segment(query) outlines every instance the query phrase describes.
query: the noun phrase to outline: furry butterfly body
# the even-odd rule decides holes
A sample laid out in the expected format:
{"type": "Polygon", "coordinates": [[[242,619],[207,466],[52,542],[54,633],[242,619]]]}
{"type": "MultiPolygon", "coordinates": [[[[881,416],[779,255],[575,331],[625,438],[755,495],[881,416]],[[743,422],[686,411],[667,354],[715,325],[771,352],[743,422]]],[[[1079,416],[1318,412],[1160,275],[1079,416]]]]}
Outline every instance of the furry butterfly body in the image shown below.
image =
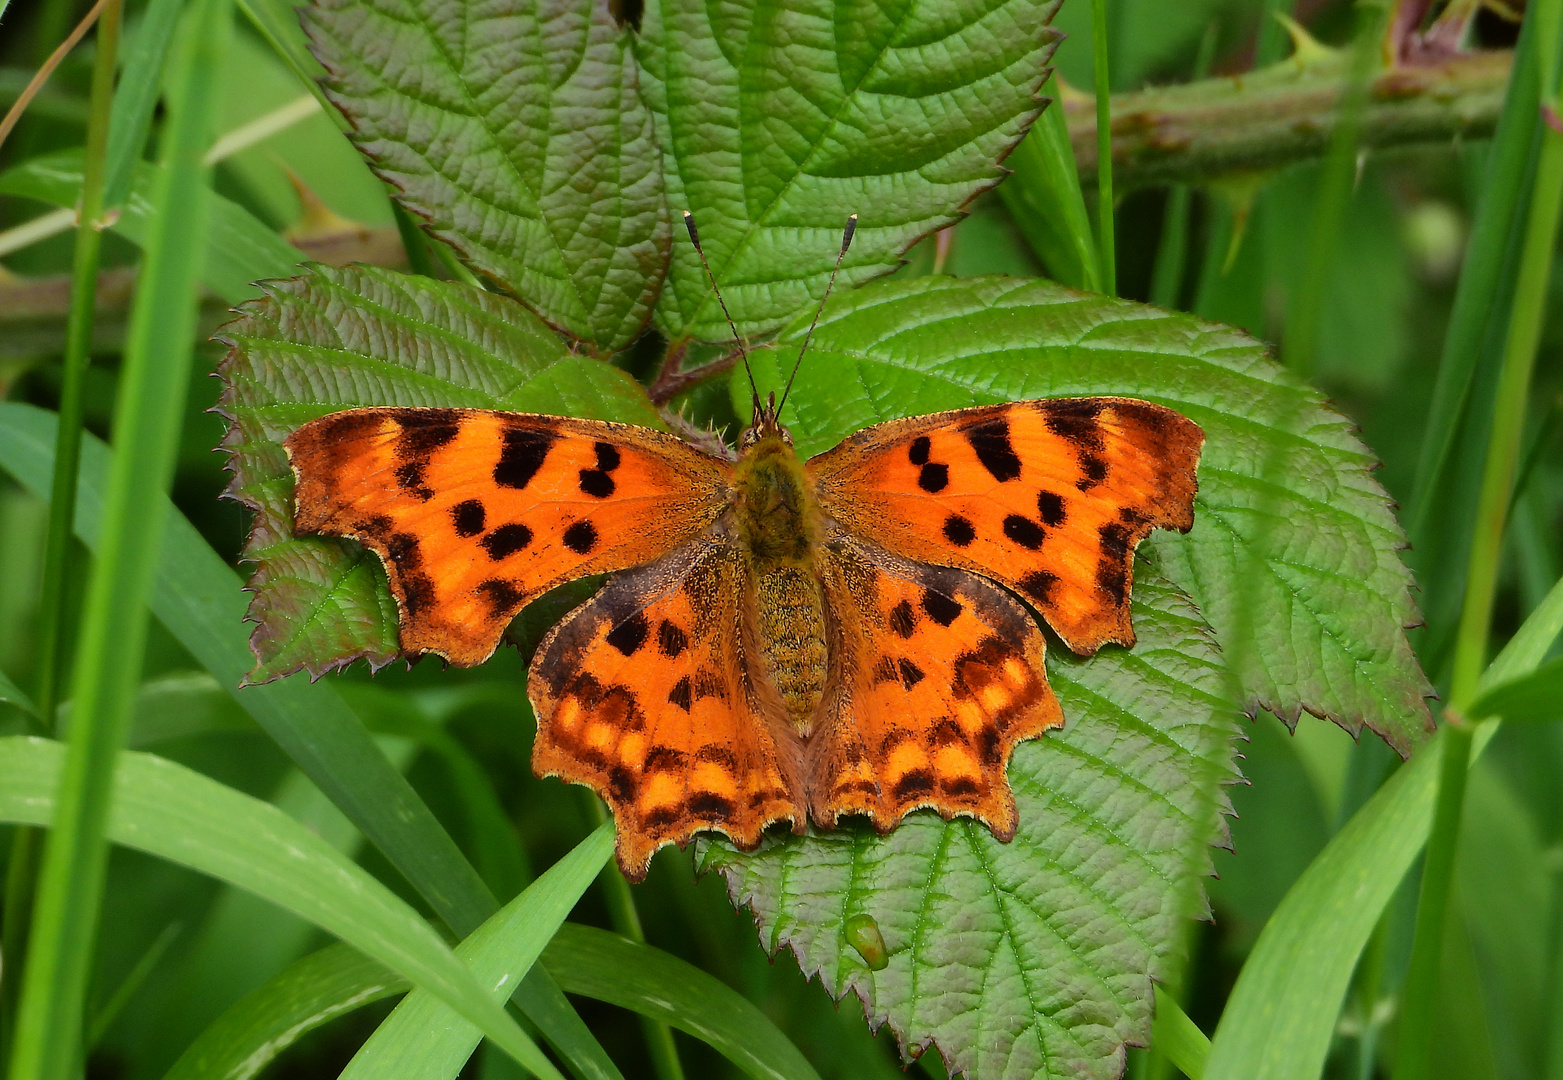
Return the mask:
{"type": "Polygon", "coordinates": [[[353,536],[381,555],[401,613],[400,646],[410,656],[432,651],[462,666],[486,660],[521,607],[557,584],[604,571],[616,576],[544,638],[532,663],[528,689],[538,721],[534,770],[592,786],[614,809],[620,867],[639,880],[657,848],[714,829],[751,848],[773,822],[831,827],[844,815],[865,815],[882,831],[919,806],[982,819],[1001,840],[1014,835],[1016,808],[1004,773],[1014,745],[1064,722],[1045,675],[1043,634],[1017,595],[1033,606],[1073,650],[1087,654],[1107,642],[1133,645],[1129,608],[1134,548],[1154,527],[1189,529],[1202,432],[1165,407],[1123,398],[1076,398],[980,407],[874,425],[805,463],[771,411],[761,409],[735,464],[652,429],[559,417],[459,409],[368,408],[321,417],[286,441],[296,476],[296,531],[353,536]]]}

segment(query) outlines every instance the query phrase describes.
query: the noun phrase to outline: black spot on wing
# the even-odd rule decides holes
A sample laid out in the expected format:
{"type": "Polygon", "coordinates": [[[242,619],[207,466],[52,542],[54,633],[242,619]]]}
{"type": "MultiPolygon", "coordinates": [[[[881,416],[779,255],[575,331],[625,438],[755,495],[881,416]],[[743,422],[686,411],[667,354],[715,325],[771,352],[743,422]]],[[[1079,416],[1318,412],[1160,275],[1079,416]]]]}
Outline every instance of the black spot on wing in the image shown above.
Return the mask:
{"type": "Polygon", "coordinates": [[[901,658],[897,665],[900,678],[904,688],[909,691],[919,682],[923,680],[925,676],[922,670],[915,665],[910,659],[901,658]]]}
{"type": "Polygon", "coordinates": [[[711,792],[697,792],[691,794],[686,802],[687,814],[700,820],[726,824],[737,811],[736,804],[731,800],[717,793],[711,792]]]}
{"type": "Polygon", "coordinates": [[[660,622],[658,629],[658,646],[662,655],[671,659],[678,657],[688,646],[688,637],[683,630],[665,619],[660,622]]]}
{"type": "Polygon", "coordinates": [[[507,558],[522,550],[531,542],[533,535],[528,527],[520,523],[509,523],[495,529],[483,538],[480,542],[490,558],[496,561],[507,558]]]}
{"type": "Polygon", "coordinates": [[[1020,590],[1038,604],[1044,605],[1051,602],[1051,591],[1058,579],[1055,575],[1043,570],[1037,570],[1028,574],[1019,581],[1020,590]]]}
{"type": "Polygon", "coordinates": [[[1053,433],[1078,449],[1100,451],[1103,446],[1101,431],[1098,419],[1102,406],[1099,401],[1088,399],[1060,400],[1048,402],[1043,412],[1046,424],[1053,433]]]}
{"type": "Polygon", "coordinates": [[[352,530],[356,535],[374,539],[381,539],[394,530],[395,526],[394,520],[389,515],[376,515],[369,518],[353,523],[352,530]]]}
{"type": "Polygon", "coordinates": [[[928,463],[921,467],[918,482],[920,488],[930,494],[937,493],[945,489],[949,484],[948,466],[944,464],[928,463]]]}
{"type": "Polygon", "coordinates": [[[553,435],[519,428],[510,428],[503,431],[501,457],[493,472],[493,480],[502,487],[524,489],[541,468],[555,440],[553,435]]]}
{"type": "Polygon", "coordinates": [[[394,453],[401,461],[422,459],[456,439],[460,429],[460,422],[444,410],[428,411],[411,411],[398,414],[396,418],[400,431],[394,453]]]}
{"type": "Polygon", "coordinates": [[[435,587],[433,581],[427,575],[417,572],[404,572],[399,573],[399,578],[403,595],[403,603],[408,617],[417,616],[435,601],[435,587]]]}
{"type": "Polygon", "coordinates": [[[944,780],[941,786],[945,797],[957,797],[977,795],[981,791],[978,783],[970,777],[964,776],[959,776],[944,780]]]}
{"type": "Polygon", "coordinates": [[[579,487],[582,492],[596,498],[606,498],[614,493],[616,487],[615,481],[607,472],[594,469],[589,470],[584,469],[579,471],[579,487]]]}
{"type": "Polygon", "coordinates": [[[681,772],[688,768],[688,757],[684,752],[672,747],[658,745],[653,747],[648,751],[645,761],[645,769],[649,772],[681,772]]]}
{"type": "Polygon", "coordinates": [[[1066,518],[1066,510],[1065,503],[1062,497],[1054,492],[1044,490],[1039,492],[1037,502],[1039,515],[1044,524],[1054,527],[1062,525],[1066,518]]]}
{"type": "Polygon", "coordinates": [[[494,616],[501,616],[513,611],[519,606],[525,594],[518,584],[512,581],[501,579],[491,579],[481,582],[475,590],[486,599],[494,616]]]}
{"type": "Polygon", "coordinates": [[[891,610],[888,621],[890,629],[898,636],[904,639],[911,637],[915,629],[916,617],[909,601],[903,599],[891,610]]]}
{"type": "Polygon", "coordinates": [[[398,532],[389,536],[385,541],[387,557],[398,570],[404,572],[418,569],[422,564],[422,556],[417,537],[410,533],[398,532]]]}
{"type": "Polygon", "coordinates": [[[998,417],[973,426],[964,433],[982,465],[997,482],[1006,482],[1020,477],[1021,463],[1011,444],[1008,420],[998,417]]]}
{"type": "Polygon", "coordinates": [[[925,589],[922,600],[924,610],[931,618],[942,626],[949,627],[965,608],[958,601],[948,596],[930,589],[925,589]]]}
{"type": "Polygon", "coordinates": [[[919,466],[927,464],[930,459],[931,443],[929,436],[918,436],[908,447],[908,458],[911,464],[919,466]]]}
{"type": "Polygon", "coordinates": [[[1035,522],[1028,518],[1018,515],[1009,515],[1003,521],[1003,531],[1006,537],[1023,548],[1034,551],[1041,547],[1045,536],[1043,529],[1035,522]]]}
{"type": "Polygon", "coordinates": [[[874,680],[875,684],[900,681],[900,673],[896,664],[893,659],[887,656],[881,656],[876,663],[874,671],[874,680]]]}
{"type": "Polygon", "coordinates": [[[562,538],[565,546],[577,554],[582,555],[589,554],[596,546],[598,537],[595,529],[590,521],[583,520],[575,522],[565,529],[562,538]]]}
{"type": "Polygon", "coordinates": [[[596,457],[597,469],[604,472],[611,472],[618,468],[621,462],[621,458],[617,449],[610,444],[601,441],[594,443],[594,450],[596,457]]]}
{"type": "Polygon", "coordinates": [[[690,677],[685,675],[676,682],[669,693],[668,701],[687,713],[690,712],[692,704],[692,689],[690,677]]]}
{"type": "Polygon", "coordinates": [[[1128,588],[1127,584],[1129,556],[1128,546],[1129,532],[1122,524],[1111,522],[1102,525],[1099,531],[1101,552],[1096,574],[1097,585],[1112,598],[1116,606],[1121,606],[1126,602],[1128,588]]]}
{"type": "Polygon", "coordinates": [[[895,784],[892,790],[895,800],[918,799],[930,797],[934,793],[935,778],[930,770],[917,769],[904,774],[895,784]]]}
{"type": "Polygon", "coordinates": [[[460,537],[469,538],[483,532],[486,524],[486,511],[483,503],[476,499],[469,499],[453,506],[450,511],[455,530],[460,537]]]}
{"type": "Polygon", "coordinates": [[[615,764],[608,771],[608,790],[613,799],[621,804],[629,804],[634,802],[638,788],[637,776],[629,769],[621,764],[615,764]]]}
{"type": "Polygon", "coordinates": [[[405,462],[397,467],[394,472],[398,485],[420,500],[426,502],[433,498],[434,492],[425,485],[425,471],[428,464],[426,460],[415,460],[405,462]]]}
{"type": "Polygon", "coordinates": [[[952,514],[946,520],[943,527],[943,534],[952,544],[962,548],[969,546],[975,539],[976,533],[972,523],[967,519],[959,515],[952,514]]]}
{"type": "Polygon", "coordinates": [[[935,722],[931,733],[933,746],[942,747],[950,745],[965,745],[967,740],[965,735],[959,724],[947,717],[935,722]]]}
{"type": "Polygon", "coordinates": [[[650,633],[650,627],[643,613],[635,612],[620,622],[609,631],[605,638],[606,642],[628,657],[637,652],[645,642],[650,633]]]}
{"type": "Polygon", "coordinates": [[[1104,459],[1089,453],[1081,453],[1079,461],[1083,476],[1076,482],[1076,487],[1083,492],[1088,491],[1106,479],[1109,469],[1107,463],[1104,459]]]}

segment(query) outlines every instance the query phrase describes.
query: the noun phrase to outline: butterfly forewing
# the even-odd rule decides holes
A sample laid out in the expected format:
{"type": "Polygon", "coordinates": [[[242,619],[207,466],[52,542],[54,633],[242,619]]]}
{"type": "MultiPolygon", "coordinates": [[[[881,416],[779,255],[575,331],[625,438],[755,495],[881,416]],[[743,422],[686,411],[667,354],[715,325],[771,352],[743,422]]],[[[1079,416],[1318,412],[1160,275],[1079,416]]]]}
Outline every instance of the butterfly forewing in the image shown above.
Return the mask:
{"type": "Polygon", "coordinates": [[[1171,410],[1148,402],[1119,398],[1073,398],[986,406],[889,422],[862,431],[809,462],[823,510],[848,531],[909,559],[973,570],[1018,592],[1036,607],[1065,642],[1077,652],[1090,653],[1106,642],[1133,645],[1129,606],[1135,546],[1155,527],[1187,530],[1192,526],[1197,464],[1204,437],[1197,425],[1171,410]]]}
{"type": "Polygon", "coordinates": [[[371,408],[332,414],[300,427],[285,443],[297,478],[295,532],[353,536],[381,556],[401,612],[400,644],[406,655],[434,652],[462,666],[480,663],[492,654],[510,618],[531,600],[556,585],[587,575],[651,562],[705,530],[723,509],[730,466],[673,437],[640,427],[558,417],[467,409],[371,408]]]}
{"type": "Polygon", "coordinates": [[[622,573],[550,633],[534,658],[528,684],[539,726],[533,757],[534,771],[591,786],[610,803],[618,827],[618,863],[633,881],[643,878],[651,855],[664,844],[688,842],[698,830],[716,829],[744,848],[755,847],[769,822],[788,819],[801,829],[805,816],[798,799],[800,747],[796,733],[766,718],[780,713],[751,679],[741,618],[748,581],[741,556],[729,540],[713,537],[696,541],[653,565],[622,573]]]}

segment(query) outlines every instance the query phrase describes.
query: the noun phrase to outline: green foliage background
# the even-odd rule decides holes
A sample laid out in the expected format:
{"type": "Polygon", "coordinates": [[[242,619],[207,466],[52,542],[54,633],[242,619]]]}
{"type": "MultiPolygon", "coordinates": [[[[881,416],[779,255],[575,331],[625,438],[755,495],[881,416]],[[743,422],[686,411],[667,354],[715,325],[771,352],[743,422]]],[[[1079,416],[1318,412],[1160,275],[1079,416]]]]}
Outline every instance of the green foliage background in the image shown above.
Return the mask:
{"type": "MultiPolygon", "coordinates": [[[[531,776],[520,657],[509,649],[478,671],[352,667],[310,690],[300,676],[245,691],[263,704],[242,712],[231,695],[253,659],[232,644],[244,604],[227,561],[244,550],[248,515],[224,501],[215,345],[200,347],[176,456],[172,561],[155,581],[150,637],[128,745],[151,753],[144,804],[155,812],[208,778],[231,822],[276,826],[269,803],[318,835],[319,869],[356,864],[376,899],[334,933],[393,968],[396,927],[422,915],[465,934],[549,866],[563,866],[484,930],[492,946],[535,957],[544,945],[513,928],[575,915],[540,960],[559,987],[531,985],[517,1001],[558,1050],[560,988],[623,1074],[669,1076],[665,1022],[688,1075],[896,1076],[902,1063],[889,1030],[871,1035],[851,994],[837,1007],[785,957],[772,962],[726,891],[755,898],[767,949],[787,944],[834,994],[857,990],[918,1049],[960,1027],[919,1013],[886,974],[877,993],[863,956],[794,914],[853,899],[854,867],[883,857],[851,837],[745,860],[712,844],[694,878],[687,855],[664,851],[632,899],[653,955],[589,929],[630,930],[623,887],[610,872],[592,889],[596,802],[531,776]],[[419,797],[434,814],[417,840],[360,833],[343,813],[413,807],[419,797]],[[312,762],[340,779],[324,793],[298,770],[312,762]],[[431,898],[417,870],[453,882],[431,898]]],[[[1225,774],[1234,669],[1243,695],[1297,719],[1300,704],[1415,747],[1421,686],[1394,626],[1412,619],[1383,504],[1357,475],[1369,464],[1344,426],[1301,397],[1240,338],[1178,316],[1136,340],[1117,321],[1148,309],[1070,312],[1126,337],[1085,356],[1047,321],[999,322],[993,309],[1059,303],[1049,286],[963,280],[996,273],[1035,279],[1051,268],[988,185],[991,160],[1021,129],[1015,118],[1047,39],[1015,34],[972,47],[992,62],[970,156],[907,199],[893,228],[859,236],[842,289],[893,268],[904,245],[945,224],[953,228],[910,249],[893,283],[838,299],[800,376],[798,430],[813,451],[890,410],[905,413],[1046,393],[1136,392],[1202,410],[1219,476],[1207,478],[1204,513],[1236,512],[1277,466],[1240,437],[1246,421],[1305,437],[1312,458],[1279,465],[1290,486],[1340,511],[1334,529],[1250,498],[1245,510],[1283,523],[1257,531],[1308,568],[1338,574],[1332,609],[1285,605],[1246,577],[1240,553],[1202,594],[1195,548],[1157,542],[1138,592],[1143,643],[1126,664],[1167,699],[1151,709],[1104,667],[1064,659],[1055,674],[1071,716],[1188,717],[1199,768],[1151,777],[1184,810],[1225,774]],[[1290,646],[1307,616],[1346,643],[1332,660],[1312,654],[1291,670],[1222,638],[1223,660],[1202,626],[1290,646]],[[851,317],[862,296],[914,297],[938,292],[943,308],[851,317]],[[1383,557],[1371,568],[1330,562],[1355,542],[1383,557]],[[1005,359],[1015,333],[1039,350],[1023,371],[1005,359]],[[1212,371],[1157,375],[1205,350],[1212,371]],[[962,363],[943,368],[940,348],[958,339],[962,363]],[[958,224],[945,207],[976,195],[958,224]],[[1191,609],[1157,571],[1201,601],[1191,609]],[[842,370],[869,373],[843,391],[842,370]]],[[[779,161],[745,162],[769,203],[731,198],[700,164],[733,150],[717,136],[658,130],[679,90],[673,60],[721,39],[721,26],[646,25],[640,97],[625,85],[526,133],[537,145],[484,146],[475,125],[462,160],[516,154],[535,167],[498,220],[495,190],[424,167],[429,145],[398,145],[371,109],[358,131],[381,168],[479,276],[507,283],[598,354],[630,343],[648,319],[667,336],[727,337],[675,221],[646,178],[660,166],[669,205],[721,206],[702,227],[744,331],[776,330],[819,293],[844,212],[917,186],[903,176],[857,182],[856,146],[836,146],[831,183],[797,194],[779,161]],[[619,243],[546,251],[543,219],[581,127],[617,124],[618,171],[594,182],[642,194],[580,224],[583,236],[618,229],[619,243]],[[660,294],[645,267],[672,259],[660,294]]],[[[406,981],[337,947],[274,887],[218,870],[215,858],[234,837],[202,838],[198,811],[163,838],[156,814],[118,818],[88,1008],[89,1078],[206,1076],[224,1048],[266,1041],[227,1009],[260,987],[277,1015],[324,1025],[287,1048],[271,1075],[334,1076],[375,1029],[380,1049],[354,1067],[399,1076],[422,1032],[443,1024],[458,1064],[485,1016],[456,981],[402,1006],[422,1018],[379,1025],[406,981]]],[[[1509,723],[1472,771],[1432,1030],[1432,1076],[1563,1077],[1563,727],[1509,723]]],[[[1485,141],[1369,156],[1353,191],[1329,270],[1313,380],[1363,434],[1391,498],[1410,499],[1464,241],[1483,192],[1485,141]]],[[[1302,715],[1295,734],[1262,710],[1242,725],[1242,784],[1231,787],[1230,850],[1211,851],[1210,922],[1188,896],[1146,918],[1132,889],[1102,901],[1131,931],[1094,937],[1108,972],[1155,970],[1197,1025],[1214,1033],[1238,973],[1283,897],[1395,769],[1386,744],[1302,715]]],[[[290,277],[297,255],[280,236],[344,232],[312,203],[371,229],[395,225],[385,188],[321,111],[220,161],[202,265],[202,329],[210,333],[260,276],[290,277]]],[[[308,294],[329,334],[363,294],[407,317],[411,336],[455,318],[472,347],[426,403],[490,404],[660,422],[634,385],[655,379],[657,357],[643,345],[610,366],[569,352],[507,301],[453,285],[439,317],[378,269],[308,294]]],[[[60,382],[60,322],[0,300],[0,465],[0,722],[28,734],[47,465],[60,382]]],[[[1200,191],[1173,307],[1277,341],[1311,246],[1322,165],[1305,162],[1267,180],[1229,265],[1230,204],[1200,191]]],[[[254,306],[229,337],[250,343],[231,444],[268,467],[239,473],[240,492],[277,518],[287,497],[275,439],[306,416],[377,397],[323,353],[344,343],[254,306]]],[[[1494,640],[1502,643],[1543,604],[1562,570],[1563,458],[1558,449],[1563,342],[1552,324],[1541,344],[1522,474],[1504,548],[1494,640]]],[[[395,628],[373,560],[328,564],[281,532],[259,538],[267,572],[332,597],[334,623],[307,590],[263,595],[318,613],[282,621],[304,631],[263,651],[260,677],[362,655],[384,663],[395,628]]],[[[1109,1],[1114,89],[1187,78],[1209,26],[1217,63],[1240,71],[1262,5],[1248,0],[1109,1]]],[[[1412,554],[1426,623],[1410,640],[1438,686],[1447,684],[1492,386],[1479,384],[1447,478],[1412,554]]],[[[74,202],[81,187],[90,44],[74,53],[0,155],[0,230],[74,202]]],[[[1327,1076],[1388,1076],[1415,912],[1415,874],[1394,895],[1334,1025],[1327,1076]]],[[[297,38],[282,6],[251,8],[218,72],[217,131],[231,133],[304,97],[297,38]]],[[[1166,190],[1132,191],[1117,209],[1120,295],[1148,300],[1169,233],[1166,190]]],[[[1144,1038],[1151,992],[1139,974],[1118,1013],[1062,1021],[1085,1044],[1079,1075],[1111,1075],[1124,1039],[1144,1038]]],[[[11,740],[0,754],[0,801],[7,821],[45,821],[52,747],[11,740]]],[[[122,378],[123,310],[103,305],[87,385],[87,428],[104,437],[122,378]]],[[[24,82],[63,4],[8,10],[0,27],[0,95],[24,82]]],[[[129,205],[105,237],[105,265],[132,266],[153,228],[154,166],[128,168],[129,205]]],[[[786,110],[819,72],[754,84],[765,58],[702,57],[764,110],[786,110]]],[[[1070,0],[1053,23],[1069,35],[1055,59],[1069,86],[1091,86],[1090,4],[1070,0]]],[[[1017,757],[1017,785],[1052,794],[1081,778],[1068,741],[1017,757]]],[[[587,25],[569,26],[593,88],[625,69],[623,43],[587,25]]],[[[38,279],[69,272],[69,233],[5,254],[7,270],[38,279]]],[[[967,908],[1008,892],[1062,907],[1016,857],[967,908]]],[[[125,62],[151,53],[162,12],[130,4],[125,62]]],[[[929,819],[892,834],[903,853],[940,846],[967,829],[929,819]]],[[[951,90],[925,55],[894,88],[910,103],[951,90]]],[[[734,418],[721,378],[677,400],[702,420],[734,418]]],[[[892,946],[915,888],[871,898],[892,946]]],[[[1350,34],[1348,4],[1304,9],[1326,41],[1350,34]]],[[[463,1075],[510,1077],[517,1067],[489,1043],[463,1075]]],[[[1127,853],[1152,844],[1159,821],[1118,802],[1144,835],[1114,838],[1127,853]]],[[[1411,859],[1432,789],[1395,834],[1411,859]]],[[[1193,828],[1166,847],[1168,876],[1186,871],[1193,828]]],[[[588,1040],[558,1057],[589,1075],[602,1062],[588,1040]]],[[[1128,1067],[1145,1077],[1170,1075],[1167,1060],[1131,1050],[1128,1067]]],[[[500,91],[509,70],[477,56],[472,80],[500,91]]],[[[417,993],[447,962],[430,935],[417,993]]],[[[985,1063],[944,1046],[961,1065],[1021,1070],[1024,1054],[985,1063]]],[[[1109,771],[1131,776],[1144,751],[1126,743],[1109,771]]],[[[343,17],[326,4],[326,36],[366,32],[343,17]]],[[[1512,28],[1483,17],[1484,41],[1512,46],[1512,28]]],[[[78,604],[90,556],[76,547],[70,577],[78,604]]],[[[414,268],[457,275],[415,244],[414,268]]],[[[524,646],[546,620],[525,618],[514,631],[524,646]]],[[[354,73],[335,70],[336,92],[351,99],[354,73]]],[[[1054,980],[1072,954],[1043,952],[1054,980]]],[[[776,26],[756,38],[784,42],[799,26],[776,26]]],[[[1048,859],[1067,861],[1071,822],[1048,859]]],[[[420,62],[410,33],[395,62],[420,62]]],[[[935,1052],[910,1068],[943,1075],[935,1052]]],[[[800,334],[784,331],[776,368],[800,334]]]]}

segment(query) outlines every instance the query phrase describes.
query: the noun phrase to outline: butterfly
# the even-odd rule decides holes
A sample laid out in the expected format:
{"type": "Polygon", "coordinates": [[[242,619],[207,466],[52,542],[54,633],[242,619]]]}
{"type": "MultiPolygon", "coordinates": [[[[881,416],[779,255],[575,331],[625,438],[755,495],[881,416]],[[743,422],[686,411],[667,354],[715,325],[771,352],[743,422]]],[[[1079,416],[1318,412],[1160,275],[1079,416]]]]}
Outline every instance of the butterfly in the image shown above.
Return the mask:
{"type": "MultiPolygon", "coordinates": [[[[409,657],[432,652],[459,666],[480,664],[494,652],[511,618],[547,590],[590,575],[612,573],[605,586],[545,635],[530,666],[528,691],[537,721],[533,770],[593,788],[616,817],[618,865],[631,880],[642,880],[654,852],[710,829],[751,850],[772,823],[828,828],[859,814],[884,833],[917,807],[982,820],[1001,841],[1014,837],[1018,811],[1005,774],[1013,747],[1065,722],[1043,666],[1047,644],[1028,604],[1076,654],[1135,641],[1129,613],[1135,548],[1154,528],[1190,529],[1203,432],[1167,407],[1124,397],[1062,398],[980,406],[874,424],[805,462],[778,417],[787,399],[752,394],[753,419],[732,462],[655,429],[565,417],[461,408],[363,408],[322,416],[285,440],[295,477],[295,533],[353,537],[380,555],[400,612],[399,647],[409,657]]],[[[836,264],[851,244],[852,216],[836,264]]],[[[693,218],[685,218],[704,263],[693,218]]]]}

